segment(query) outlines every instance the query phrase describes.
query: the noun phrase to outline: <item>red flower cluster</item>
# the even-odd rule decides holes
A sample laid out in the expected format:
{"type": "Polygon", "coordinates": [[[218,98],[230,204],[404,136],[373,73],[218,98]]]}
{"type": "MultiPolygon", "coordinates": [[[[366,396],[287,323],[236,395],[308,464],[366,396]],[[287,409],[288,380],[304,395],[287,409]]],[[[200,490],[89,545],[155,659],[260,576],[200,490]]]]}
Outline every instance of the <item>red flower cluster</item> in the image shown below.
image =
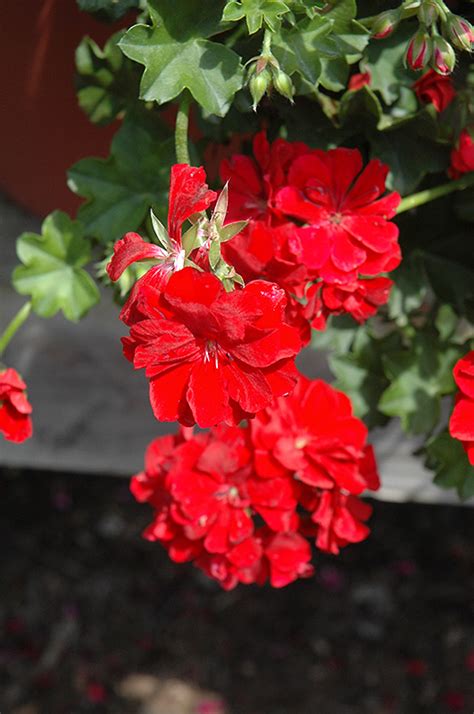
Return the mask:
{"type": "Polygon", "coordinates": [[[20,443],[32,436],[32,425],[31,416],[32,408],[25,395],[26,385],[17,372],[13,368],[9,368],[0,373],[0,433],[9,441],[20,443]]]}
{"type": "Polygon", "coordinates": [[[154,520],[144,533],[146,539],[162,542],[175,562],[191,561],[228,590],[240,582],[262,584],[268,580],[272,586],[279,587],[312,574],[310,543],[313,539],[318,549],[334,553],[347,544],[363,540],[369,532],[365,523],[372,509],[356,497],[366,488],[377,489],[379,483],[372,451],[366,444],[367,431],[362,422],[353,416],[350,402],[346,396],[320,381],[310,381],[300,376],[292,397],[280,397],[259,414],[248,427],[220,426],[206,433],[193,434],[191,429],[182,429],[177,435],[159,438],[150,445],[146,455],[145,471],[132,478],[131,490],[138,501],[150,503],[154,510],[154,520]]]}
{"type": "Polygon", "coordinates": [[[459,138],[458,145],[451,153],[451,164],[448,173],[451,178],[456,179],[468,172],[474,171],[474,143],[470,134],[466,129],[461,132],[461,134],[459,138]]]}
{"type": "Polygon", "coordinates": [[[247,156],[237,155],[221,164],[221,178],[229,181],[229,196],[233,219],[251,218],[249,224],[242,234],[225,246],[225,257],[248,279],[263,277],[277,283],[300,301],[305,298],[310,283],[317,285],[309,295],[318,294],[318,309],[312,317],[308,307],[304,312],[305,317],[318,329],[325,325],[320,316],[348,311],[357,321],[364,321],[387,299],[392,282],[387,278],[372,287],[367,279],[397,268],[401,258],[398,242],[398,229],[390,220],[395,214],[400,198],[396,192],[383,196],[388,168],[375,159],[364,168],[359,150],[338,148],[327,152],[312,150],[302,143],[290,143],[279,138],[271,146],[261,132],[254,140],[254,160],[247,156]],[[336,299],[322,286],[342,287],[345,294],[357,297],[346,299],[340,296],[336,299]],[[365,300],[367,294],[375,295],[374,299],[365,300]]]}
{"type": "Polygon", "coordinates": [[[432,69],[430,69],[424,74],[413,84],[413,88],[418,99],[421,103],[433,104],[437,112],[441,112],[445,110],[456,96],[456,92],[450,76],[441,75],[432,69]]]}
{"type": "Polygon", "coordinates": [[[458,361],[454,368],[453,373],[454,378],[459,390],[449,424],[449,429],[451,436],[461,441],[469,459],[470,463],[474,466],[474,349],[458,361]]]}

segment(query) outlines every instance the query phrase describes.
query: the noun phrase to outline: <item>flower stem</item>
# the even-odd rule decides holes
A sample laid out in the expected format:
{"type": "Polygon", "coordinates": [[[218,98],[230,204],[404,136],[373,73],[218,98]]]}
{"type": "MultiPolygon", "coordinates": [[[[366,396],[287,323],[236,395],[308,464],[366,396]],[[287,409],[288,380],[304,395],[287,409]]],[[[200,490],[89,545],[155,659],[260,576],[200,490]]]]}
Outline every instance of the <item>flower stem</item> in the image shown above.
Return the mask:
{"type": "Polygon", "coordinates": [[[189,155],[188,142],[189,111],[190,107],[191,99],[190,95],[186,92],[183,97],[179,106],[175,126],[175,147],[177,163],[191,164],[189,155]]]}
{"type": "Polygon", "coordinates": [[[470,172],[458,179],[411,195],[403,198],[397,210],[397,215],[442,197],[456,191],[463,190],[474,185],[474,172],[470,172]]]}
{"type": "Polygon", "coordinates": [[[31,311],[32,306],[30,300],[22,306],[22,307],[7,326],[4,331],[0,336],[0,356],[1,356],[11,340],[20,327],[22,326],[27,319],[31,311]]]}

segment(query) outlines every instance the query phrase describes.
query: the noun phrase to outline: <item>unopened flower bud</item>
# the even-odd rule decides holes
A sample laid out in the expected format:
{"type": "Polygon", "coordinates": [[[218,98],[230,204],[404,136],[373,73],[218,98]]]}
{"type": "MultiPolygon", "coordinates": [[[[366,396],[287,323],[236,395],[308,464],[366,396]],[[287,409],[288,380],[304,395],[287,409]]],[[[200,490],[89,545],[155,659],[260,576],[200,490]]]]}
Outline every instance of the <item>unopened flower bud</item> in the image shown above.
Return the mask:
{"type": "Polygon", "coordinates": [[[412,38],[409,43],[405,58],[406,63],[412,70],[420,70],[426,67],[431,57],[432,51],[432,41],[429,35],[425,31],[420,29],[412,38]]]}
{"type": "Polygon", "coordinates": [[[434,22],[435,23],[439,16],[439,6],[435,0],[424,0],[418,9],[418,18],[420,22],[427,26],[431,26],[434,22]]]}
{"type": "Polygon", "coordinates": [[[445,75],[449,75],[453,70],[455,65],[456,59],[455,53],[452,47],[444,38],[438,36],[433,39],[433,52],[431,65],[438,74],[445,75]]]}
{"type": "Polygon", "coordinates": [[[283,71],[279,69],[273,73],[273,85],[276,90],[283,96],[287,98],[291,102],[293,102],[294,88],[291,78],[283,71]]]}
{"type": "Polygon", "coordinates": [[[474,28],[467,20],[459,16],[452,14],[450,14],[447,19],[445,25],[447,35],[453,44],[461,50],[471,51],[474,40],[474,28]]]}
{"type": "Polygon", "coordinates": [[[257,74],[252,75],[249,81],[249,87],[253,102],[253,108],[255,112],[258,104],[271,85],[271,75],[269,70],[266,67],[264,70],[257,74]]]}
{"type": "Polygon", "coordinates": [[[396,28],[400,20],[400,14],[398,10],[388,10],[378,15],[371,26],[372,37],[376,39],[383,39],[389,36],[396,28]]]}

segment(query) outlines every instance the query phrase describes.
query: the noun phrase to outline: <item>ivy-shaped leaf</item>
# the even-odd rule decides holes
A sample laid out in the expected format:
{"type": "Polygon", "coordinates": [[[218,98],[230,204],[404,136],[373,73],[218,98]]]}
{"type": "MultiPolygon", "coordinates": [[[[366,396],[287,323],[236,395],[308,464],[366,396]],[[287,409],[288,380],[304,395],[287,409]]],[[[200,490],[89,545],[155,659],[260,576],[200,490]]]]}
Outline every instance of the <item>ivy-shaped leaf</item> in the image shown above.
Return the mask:
{"type": "Polygon", "coordinates": [[[474,498],[474,467],[470,464],[465,451],[460,441],[451,437],[448,432],[444,431],[429,441],[426,447],[427,461],[427,466],[435,471],[434,483],[444,489],[456,488],[461,499],[474,498]]]}
{"type": "Polygon", "coordinates": [[[67,214],[57,211],[48,216],[43,223],[41,235],[33,233],[23,233],[17,241],[17,254],[23,265],[16,268],[13,274],[13,285],[19,294],[31,296],[33,309],[42,317],[50,317],[61,310],[68,320],[77,321],[87,313],[100,299],[98,288],[91,277],[83,268],[91,259],[89,242],[85,238],[80,222],[71,220],[67,214]]]}
{"type": "Polygon", "coordinates": [[[189,90],[194,98],[208,113],[223,116],[227,113],[234,95],[243,85],[243,72],[239,56],[232,50],[223,45],[206,39],[219,31],[219,25],[222,14],[222,2],[207,3],[204,9],[201,0],[187,0],[183,3],[172,0],[148,0],[149,12],[153,22],[152,26],[141,24],[131,27],[121,40],[119,46],[126,56],[145,66],[140,87],[140,95],[142,99],[162,104],[179,96],[185,89],[189,90]]]}
{"type": "Polygon", "coordinates": [[[73,165],[68,173],[69,178],[68,185],[78,195],[87,200],[79,209],[78,216],[83,223],[87,234],[106,244],[123,236],[126,232],[138,229],[152,208],[160,217],[164,217],[169,181],[169,169],[174,160],[174,146],[172,140],[166,139],[167,133],[160,124],[129,117],[114,137],[111,147],[111,154],[107,159],[95,158],[86,158],[73,165]]]}
{"type": "Polygon", "coordinates": [[[264,23],[273,33],[279,29],[282,16],[289,12],[289,7],[281,0],[240,0],[231,0],[226,6],[221,20],[233,22],[241,20],[245,18],[249,34],[253,34],[262,28],[264,23]]]}
{"type": "Polygon", "coordinates": [[[112,21],[118,20],[130,10],[134,8],[138,8],[141,4],[140,0],[77,0],[78,5],[81,10],[92,13],[96,13],[102,17],[112,21]]]}
{"type": "Polygon", "coordinates": [[[370,85],[373,90],[380,92],[386,104],[391,106],[399,97],[402,86],[410,87],[417,78],[415,73],[405,68],[404,57],[409,39],[413,34],[413,26],[409,23],[402,23],[399,28],[390,36],[382,41],[376,41],[370,42],[360,65],[362,71],[370,73],[371,79],[370,85]]]}
{"type": "Polygon", "coordinates": [[[111,122],[129,105],[137,103],[138,85],[138,74],[136,65],[124,57],[117,44],[124,33],[121,31],[111,36],[102,50],[90,37],[84,37],[76,51],[76,67],[78,74],[78,98],[79,104],[93,123],[104,124],[111,122]]]}
{"type": "Polygon", "coordinates": [[[437,424],[440,414],[440,397],[454,390],[452,371],[455,363],[462,353],[458,346],[439,342],[434,334],[418,333],[410,348],[391,355],[383,355],[384,371],[391,384],[383,393],[379,402],[379,410],[387,416],[398,416],[405,432],[419,434],[431,431],[437,424]]]}
{"type": "Polygon", "coordinates": [[[284,29],[273,37],[272,51],[286,73],[290,75],[297,73],[314,89],[317,85],[321,71],[321,63],[318,51],[318,42],[332,31],[332,24],[324,18],[316,17],[312,22],[289,29],[284,29]]]}

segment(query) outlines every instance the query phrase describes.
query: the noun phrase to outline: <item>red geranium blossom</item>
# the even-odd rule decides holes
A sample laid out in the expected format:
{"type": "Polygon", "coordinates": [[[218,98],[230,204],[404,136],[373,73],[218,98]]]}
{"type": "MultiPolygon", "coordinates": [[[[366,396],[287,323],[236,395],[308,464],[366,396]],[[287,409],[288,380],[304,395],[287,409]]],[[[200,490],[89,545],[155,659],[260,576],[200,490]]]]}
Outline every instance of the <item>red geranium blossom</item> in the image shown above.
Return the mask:
{"type": "Polygon", "coordinates": [[[309,536],[315,536],[317,549],[337,555],[342,547],[365,540],[371,531],[364,523],[372,514],[372,507],[355,496],[347,494],[336,488],[331,490],[318,492],[314,489],[306,489],[301,499],[304,506],[311,514],[311,523],[304,523],[305,534],[309,536]]]}
{"type": "Polygon", "coordinates": [[[26,385],[17,372],[13,368],[9,368],[0,373],[0,432],[7,440],[18,443],[22,442],[32,436],[32,421],[30,415],[32,411],[31,405],[28,401],[25,393],[26,385]]]}
{"type": "Polygon", "coordinates": [[[241,154],[237,154],[222,162],[220,172],[223,183],[229,181],[229,201],[228,220],[264,220],[272,225],[282,221],[281,213],[275,208],[274,199],[276,191],[286,183],[286,173],[292,161],[298,156],[309,151],[309,147],[301,142],[289,142],[283,139],[278,139],[271,144],[267,140],[265,132],[261,131],[255,137],[253,143],[254,158],[241,154]]]}
{"type": "Polygon", "coordinates": [[[458,142],[457,148],[453,149],[451,153],[451,165],[448,172],[450,177],[454,179],[458,178],[465,173],[474,171],[474,143],[470,134],[466,129],[461,132],[458,142]]]}
{"type": "Polygon", "coordinates": [[[296,380],[294,358],[302,345],[297,330],[284,322],[286,300],[284,292],[274,284],[263,281],[250,282],[245,288],[227,293],[216,276],[190,268],[185,268],[173,274],[160,292],[146,285],[140,289],[134,310],[129,337],[123,339],[125,354],[137,369],[144,368],[150,381],[150,399],[156,419],[179,422],[189,426],[196,423],[205,428],[222,422],[236,423],[266,407],[274,397],[291,391],[296,380]]]}
{"type": "Polygon", "coordinates": [[[413,84],[413,88],[417,97],[420,102],[433,104],[437,112],[441,112],[445,110],[456,96],[456,91],[450,77],[441,75],[432,69],[430,69],[424,74],[413,84]]]}
{"type": "Polygon", "coordinates": [[[114,245],[114,253],[107,267],[108,275],[112,281],[118,280],[126,268],[134,262],[148,260],[154,261],[155,265],[136,283],[129,299],[122,312],[122,317],[128,317],[139,291],[144,284],[160,288],[165,284],[173,272],[182,268],[184,264],[184,253],[181,240],[183,223],[194,214],[205,210],[213,203],[217,196],[215,192],[208,189],[204,170],[184,164],[177,164],[171,167],[168,222],[168,233],[169,241],[166,248],[145,241],[136,233],[128,233],[114,245]]]}
{"type": "Polygon", "coordinates": [[[306,578],[312,576],[314,572],[314,568],[309,562],[311,558],[311,548],[309,542],[300,534],[295,532],[281,533],[274,533],[269,529],[264,527],[257,530],[254,536],[241,543],[225,555],[213,555],[205,552],[195,563],[211,577],[219,581],[222,587],[228,590],[234,588],[239,582],[247,584],[256,583],[262,586],[268,578],[272,587],[279,588],[284,587],[299,578],[306,578]]]}
{"type": "Polygon", "coordinates": [[[364,169],[360,152],[355,149],[338,148],[327,152],[316,150],[297,157],[288,169],[287,185],[279,190],[275,198],[275,206],[283,213],[310,225],[298,233],[298,240],[301,244],[301,260],[311,269],[316,269],[324,282],[342,284],[355,281],[360,274],[372,276],[398,267],[401,258],[398,242],[398,227],[388,220],[395,215],[401,197],[395,191],[383,197],[388,167],[373,159],[364,169]]]}
{"type": "Polygon", "coordinates": [[[232,264],[246,282],[260,278],[274,282],[288,291],[299,294],[310,278],[311,274],[301,258],[301,246],[298,241],[299,228],[292,223],[288,222],[273,227],[262,221],[251,220],[246,228],[237,236],[222,246],[225,259],[232,264]]]}
{"type": "Polygon", "coordinates": [[[346,285],[326,285],[320,282],[312,285],[306,293],[307,303],[304,309],[304,315],[310,322],[312,327],[319,330],[324,329],[329,315],[350,314],[357,322],[362,323],[375,314],[380,306],[387,303],[393,283],[389,278],[382,277],[367,279],[360,279],[346,285]]]}
{"type": "Polygon", "coordinates": [[[376,489],[380,486],[375,469],[367,469],[367,458],[366,449],[367,429],[361,420],[353,416],[351,402],[346,395],[320,380],[310,380],[300,374],[298,383],[290,396],[280,398],[256,416],[251,425],[255,454],[256,472],[263,477],[281,476],[289,472],[295,473],[296,479],[312,487],[323,489],[341,488],[353,494],[359,494],[367,488],[376,489]]]}
{"type": "Polygon", "coordinates": [[[471,464],[474,465],[474,349],[458,361],[453,370],[453,375],[459,390],[449,424],[449,429],[451,436],[461,441],[471,464]]]}
{"type": "MultiPolygon", "coordinates": [[[[288,532],[289,522],[275,521],[281,533],[277,534],[268,526],[255,530],[252,515],[257,512],[265,518],[265,506],[262,510],[259,504],[265,503],[269,513],[273,507],[277,513],[282,502],[281,479],[266,482],[273,495],[256,494],[252,485],[252,461],[247,429],[221,426],[205,434],[192,435],[189,430],[183,430],[178,435],[158,438],[148,448],[145,461],[145,471],[132,478],[131,489],[138,502],[148,502],[154,509],[154,519],[144,532],[144,537],[152,541],[159,540],[167,549],[171,559],[176,562],[195,561],[196,565],[228,589],[240,582],[248,583],[257,582],[262,583],[269,577],[273,586],[280,587],[299,577],[305,577],[313,572],[308,563],[312,555],[309,543],[295,532],[288,532]]],[[[297,520],[291,524],[297,526],[297,520]]]]}

